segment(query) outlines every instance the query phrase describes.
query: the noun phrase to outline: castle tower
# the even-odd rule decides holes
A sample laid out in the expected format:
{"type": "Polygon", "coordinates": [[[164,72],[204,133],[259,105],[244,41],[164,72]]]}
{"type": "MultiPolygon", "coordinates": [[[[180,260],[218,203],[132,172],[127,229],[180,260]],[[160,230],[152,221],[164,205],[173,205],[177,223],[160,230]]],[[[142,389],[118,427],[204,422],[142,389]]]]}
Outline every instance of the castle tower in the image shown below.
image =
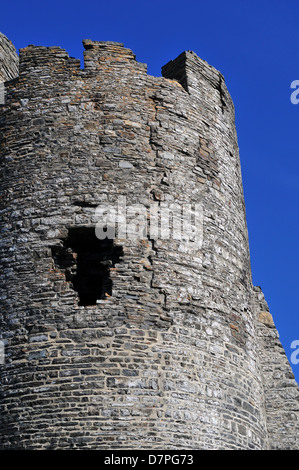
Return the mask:
{"type": "Polygon", "coordinates": [[[5,101],[5,82],[14,78],[18,77],[18,68],[19,58],[15,48],[11,42],[6,36],[0,33],[0,105],[3,105],[5,101]]]}
{"type": "Polygon", "coordinates": [[[1,367],[1,448],[36,449],[259,449],[298,447],[298,389],[276,333],[272,318],[260,290],[252,286],[247,227],[233,105],[222,75],[189,50],[165,65],[159,78],[147,75],[146,65],[137,62],[133,53],[119,43],[84,40],[84,69],[60,47],[29,46],[20,50],[19,78],[6,83],[6,103],[0,108],[2,192],[2,339],[5,345],[5,362],[1,367]]]}

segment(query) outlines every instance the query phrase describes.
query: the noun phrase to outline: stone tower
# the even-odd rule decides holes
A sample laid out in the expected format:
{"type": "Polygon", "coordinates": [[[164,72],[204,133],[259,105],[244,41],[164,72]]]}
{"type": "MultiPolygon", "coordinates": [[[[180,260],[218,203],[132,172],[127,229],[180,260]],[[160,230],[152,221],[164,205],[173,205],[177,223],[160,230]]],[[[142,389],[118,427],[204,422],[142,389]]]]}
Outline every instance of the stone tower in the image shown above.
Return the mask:
{"type": "Polygon", "coordinates": [[[1,367],[1,449],[298,449],[299,392],[261,289],[252,286],[246,219],[233,104],[222,75],[191,51],[185,52],[162,68],[162,78],[148,76],[145,64],[136,62],[134,54],[120,43],[84,40],[84,69],[60,47],[29,46],[20,50],[18,78],[15,73],[16,59],[9,43],[1,36],[2,58],[1,74],[5,80],[5,102],[0,108],[2,233],[1,240],[1,337],[5,347],[5,360],[1,367]]]}

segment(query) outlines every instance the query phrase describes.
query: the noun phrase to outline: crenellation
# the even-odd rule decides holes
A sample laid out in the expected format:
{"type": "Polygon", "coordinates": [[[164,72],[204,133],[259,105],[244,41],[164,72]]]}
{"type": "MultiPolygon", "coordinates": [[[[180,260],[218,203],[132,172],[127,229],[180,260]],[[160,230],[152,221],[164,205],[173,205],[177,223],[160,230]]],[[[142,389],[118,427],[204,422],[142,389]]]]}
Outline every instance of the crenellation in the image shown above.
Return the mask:
{"type": "Polygon", "coordinates": [[[147,73],[147,65],[137,62],[135,54],[129,49],[124,47],[122,43],[108,41],[106,42],[101,41],[83,40],[84,52],[84,66],[86,72],[96,71],[100,69],[104,72],[109,73],[111,67],[116,68],[126,74],[129,67],[129,72],[132,68],[137,72],[147,73]]]}
{"type": "Polygon", "coordinates": [[[55,74],[58,80],[61,73],[65,73],[69,74],[69,70],[75,73],[80,71],[80,60],[70,57],[66,51],[58,47],[28,46],[25,48],[19,50],[19,68],[20,78],[23,79],[25,74],[31,74],[35,75],[39,82],[50,78],[55,74]]]}

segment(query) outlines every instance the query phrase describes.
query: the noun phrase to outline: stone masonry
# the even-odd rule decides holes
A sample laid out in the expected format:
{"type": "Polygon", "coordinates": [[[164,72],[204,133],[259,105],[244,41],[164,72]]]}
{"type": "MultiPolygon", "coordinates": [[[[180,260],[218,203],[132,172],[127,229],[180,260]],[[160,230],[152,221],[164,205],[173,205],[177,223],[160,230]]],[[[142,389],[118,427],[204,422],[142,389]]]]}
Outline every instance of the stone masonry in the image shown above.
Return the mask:
{"type": "Polygon", "coordinates": [[[0,81],[1,83],[12,79],[17,77],[19,72],[18,73],[19,67],[18,69],[19,61],[19,57],[14,46],[11,42],[7,37],[0,33],[0,81]]]}
{"type": "Polygon", "coordinates": [[[0,105],[3,105],[5,101],[5,87],[4,82],[17,77],[18,75],[18,71],[19,57],[13,44],[4,35],[0,33],[0,105]]]}
{"type": "Polygon", "coordinates": [[[10,42],[2,35],[0,39],[0,78],[5,84],[5,103],[0,106],[1,200],[1,337],[5,347],[5,361],[0,366],[1,386],[0,449],[299,449],[299,391],[261,289],[252,285],[246,218],[233,104],[222,75],[191,51],[185,52],[162,68],[162,77],[148,76],[146,65],[136,61],[133,52],[119,43],[84,40],[84,69],[60,47],[29,46],[19,51],[19,59],[10,42]],[[182,237],[173,237],[174,228],[184,220],[180,208],[185,208],[193,223],[184,225],[182,237]],[[108,206],[117,210],[117,219],[107,221],[101,209],[108,206]],[[162,217],[160,233],[151,230],[155,214],[162,217]],[[116,229],[116,222],[125,221],[127,231],[116,229]],[[109,237],[99,236],[106,229],[109,237]]]}

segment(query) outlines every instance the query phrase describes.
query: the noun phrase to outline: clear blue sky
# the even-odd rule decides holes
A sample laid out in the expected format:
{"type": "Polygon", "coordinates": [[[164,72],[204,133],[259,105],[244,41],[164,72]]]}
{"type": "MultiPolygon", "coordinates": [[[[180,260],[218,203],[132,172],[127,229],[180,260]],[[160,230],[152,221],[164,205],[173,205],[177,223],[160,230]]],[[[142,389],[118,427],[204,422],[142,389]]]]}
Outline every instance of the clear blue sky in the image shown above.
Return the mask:
{"type": "MultiPolygon", "coordinates": [[[[299,340],[298,298],[299,264],[298,250],[299,134],[299,105],[293,105],[290,100],[291,90],[290,85],[293,80],[299,80],[299,0],[184,0],[160,0],[94,1],[56,1],[16,0],[12,2],[3,2],[0,9],[0,31],[10,38],[18,49],[29,44],[49,46],[60,46],[68,51],[70,55],[83,60],[82,39],[119,41],[134,51],[138,61],[148,63],[148,73],[157,76],[161,75],[161,66],[185,50],[193,50],[203,59],[221,71],[234,101],[244,187],[254,284],[262,287],[286,352],[289,358],[292,352],[290,345],[293,340],[299,340]]],[[[299,383],[299,364],[291,366],[299,383]]]]}

